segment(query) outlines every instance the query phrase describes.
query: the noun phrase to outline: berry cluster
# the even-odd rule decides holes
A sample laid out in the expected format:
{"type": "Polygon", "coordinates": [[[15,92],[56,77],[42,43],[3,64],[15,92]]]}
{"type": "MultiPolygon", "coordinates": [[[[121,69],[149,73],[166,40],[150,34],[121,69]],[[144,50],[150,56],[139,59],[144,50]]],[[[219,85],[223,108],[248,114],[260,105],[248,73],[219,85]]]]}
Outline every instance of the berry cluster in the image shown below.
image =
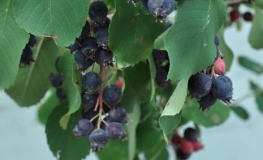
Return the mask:
{"type": "Polygon", "coordinates": [[[74,44],[68,47],[72,52],[76,51],[74,54],[74,59],[77,69],[82,71],[86,71],[90,66],[95,65],[95,61],[100,67],[100,72],[99,74],[93,71],[94,70],[84,73],[82,80],[82,85],[84,89],[82,96],[82,102],[81,106],[82,112],[82,119],[80,119],[73,130],[73,134],[77,137],[84,137],[88,136],[91,144],[91,149],[96,152],[103,149],[109,139],[118,140],[123,140],[127,139],[126,133],[122,125],[123,124],[129,122],[125,108],[120,103],[122,94],[121,90],[117,85],[109,84],[107,76],[106,77],[107,84],[104,88],[103,81],[103,77],[105,73],[105,67],[113,67],[113,55],[108,46],[108,29],[110,21],[107,17],[108,9],[105,3],[101,1],[95,1],[90,6],[89,13],[89,17],[91,20],[91,28],[88,20],[84,26],[80,36],[76,40],[74,44]],[[96,34],[95,37],[88,36],[91,34],[96,34]]]}
{"type": "Polygon", "coordinates": [[[214,40],[217,50],[217,57],[213,65],[208,67],[206,70],[195,74],[190,77],[188,83],[188,89],[190,93],[190,95],[193,99],[193,97],[197,99],[200,105],[200,107],[203,111],[210,108],[210,107],[216,103],[217,99],[219,99],[228,104],[230,104],[232,99],[232,94],[233,89],[232,86],[232,82],[230,78],[224,75],[225,71],[225,65],[222,54],[218,48],[219,42],[219,41],[218,37],[215,37],[215,42],[214,40]]]}
{"type": "Polygon", "coordinates": [[[187,128],[184,132],[184,136],[183,138],[178,135],[177,133],[173,135],[171,141],[176,152],[176,156],[178,160],[184,160],[189,158],[192,152],[194,152],[198,151],[203,148],[203,146],[198,140],[198,135],[195,129],[191,128],[187,128]]]}
{"type": "Polygon", "coordinates": [[[56,62],[55,60],[55,65],[58,72],[59,73],[51,73],[49,77],[48,76],[48,80],[49,80],[51,85],[56,88],[56,95],[60,103],[62,101],[67,97],[63,89],[62,88],[63,77],[60,73],[60,71],[58,67],[58,62],[60,58],[61,57],[57,57],[56,62]]]}
{"type": "Polygon", "coordinates": [[[174,9],[175,5],[175,1],[173,0],[128,0],[129,3],[131,1],[135,6],[135,3],[141,1],[142,4],[145,9],[146,10],[150,11],[151,14],[156,17],[156,19],[161,21],[162,22],[174,9]]]}
{"type": "Polygon", "coordinates": [[[30,63],[35,61],[32,56],[33,56],[33,55],[32,51],[30,47],[33,47],[37,42],[36,37],[34,35],[30,34],[30,37],[28,42],[23,50],[20,61],[20,66],[24,65],[25,66],[30,65],[30,63]]]}
{"type": "Polygon", "coordinates": [[[252,13],[248,11],[242,14],[236,9],[234,9],[229,13],[230,19],[230,21],[233,22],[237,21],[242,15],[243,20],[246,21],[251,22],[253,19],[253,15],[252,13]]]}
{"type": "Polygon", "coordinates": [[[158,86],[163,87],[170,81],[167,80],[168,70],[169,72],[170,63],[168,55],[168,52],[165,50],[161,50],[153,49],[152,53],[156,68],[156,73],[155,82],[158,86]]]}

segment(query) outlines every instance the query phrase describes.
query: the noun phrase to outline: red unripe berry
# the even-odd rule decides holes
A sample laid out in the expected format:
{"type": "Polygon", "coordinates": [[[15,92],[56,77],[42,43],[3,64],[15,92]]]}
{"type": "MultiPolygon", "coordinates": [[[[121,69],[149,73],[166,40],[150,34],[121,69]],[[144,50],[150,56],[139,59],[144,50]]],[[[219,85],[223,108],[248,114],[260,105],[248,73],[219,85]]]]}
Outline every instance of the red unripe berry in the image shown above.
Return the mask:
{"type": "Polygon", "coordinates": [[[225,71],[225,66],[226,68],[224,60],[220,58],[219,58],[215,61],[214,66],[214,71],[215,73],[220,75],[224,75],[225,71]]]}
{"type": "Polygon", "coordinates": [[[196,151],[197,151],[203,148],[203,146],[200,142],[196,140],[197,141],[194,141],[192,142],[193,146],[193,150],[196,151]]]}
{"type": "Polygon", "coordinates": [[[240,15],[238,11],[236,10],[234,10],[230,12],[230,18],[231,22],[232,22],[236,21],[239,17],[240,15]]]}
{"type": "Polygon", "coordinates": [[[188,154],[192,153],[194,148],[193,149],[193,145],[191,141],[183,141],[181,144],[181,151],[184,153],[188,154]]]}
{"type": "Polygon", "coordinates": [[[119,77],[115,82],[115,85],[120,89],[122,89],[122,78],[119,77]]]}
{"type": "Polygon", "coordinates": [[[253,20],[253,16],[251,12],[247,12],[243,14],[243,19],[246,21],[252,21],[253,20]]]}
{"type": "Polygon", "coordinates": [[[179,145],[181,142],[181,140],[179,136],[180,135],[174,134],[171,141],[173,145],[179,145]]]}

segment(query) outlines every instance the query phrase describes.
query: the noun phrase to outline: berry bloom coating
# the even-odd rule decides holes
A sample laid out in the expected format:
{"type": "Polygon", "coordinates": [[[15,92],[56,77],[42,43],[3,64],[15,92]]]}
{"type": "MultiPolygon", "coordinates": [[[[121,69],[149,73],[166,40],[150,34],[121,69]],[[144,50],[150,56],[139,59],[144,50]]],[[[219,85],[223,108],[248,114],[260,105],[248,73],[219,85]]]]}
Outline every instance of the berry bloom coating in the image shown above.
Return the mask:
{"type": "Polygon", "coordinates": [[[174,10],[175,5],[175,1],[173,0],[148,0],[147,6],[149,10],[156,18],[157,19],[162,21],[163,20],[174,10]]]}
{"type": "Polygon", "coordinates": [[[104,66],[113,66],[113,53],[109,50],[110,51],[101,48],[100,50],[99,48],[95,55],[95,60],[97,64],[104,66]]]}
{"type": "Polygon", "coordinates": [[[73,130],[73,134],[77,137],[79,137],[88,136],[91,132],[93,129],[93,124],[87,119],[80,119],[77,124],[73,130]]]}
{"type": "Polygon", "coordinates": [[[105,48],[103,49],[107,49],[108,45],[108,28],[100,28],[102,29],[98,29],[98,31],[96,33],[96,42],[99,46],[105,48]]]}
{"type": "Polygon", "coordinates": [[[196,74],[191,76],[188,82],[188,88],[192,97],[196,97],[198,99],[206,95],[210,92],[212,84],[212,81],[209,76],[203,73],[196,73],[196,74]]]}
{"type": "Polygon", "coordinates": [[[77,50],[74,55],[74,60],[78,70],[84,71],[94,63],[94,60],[88,58],[83,54],[81,50],[77,50]]]}
{"type": "Polygon", "coordinates": [[[89,16],[92,21],[93,25],[97,27],[103,26],[106,22],[106,17],[108,13],[108,9],[106,5],[103,1],[96,1],[92,3],[91,4],[89,10],[89,16]]]}
{"type": "Polygon", "coordinates": [[[82,97],[82,106],[85,111],[87,111],[95,107],[99,94],[97,93],[92,94],[84,93],[82,97]]]}
{"type": "Polygon", "coordinates": [[[86,55],[86,57],[92,58],[94,57],[97,50],[98,50],[98,46],[95,40],[95,38],[91,37],[87,37],[81,44],[81,50],[84,55],[86,55]]]}
{"type": "Polygon", "coordinates": [[[109,111],[109,115],[108,116],[110,121],[112,122],[127,123],[128,121],[127,113],[124,107],[120,106],[122,107],[118,107],[109,111]]]}
{"type": "Polygon", "coordinates": [[[112,85],[105,87],[103,91],[103,99],[106,103],[112,107],[116,107],[119,102],[120,102],[122,94],[120,89],[115,85],[112,85]]]}
{"type": "Polygon", "coordinates": [[[233,89],[232,87],[232,83],[231,79],[226,76],[221,75],[219,76],[215,79],[213,81],[212,87],[211,91],[214,97],[220,99],[224,102],[226,103],[230,103],[230,102],[232,98],[232,96],[233,92],[232,94],[233,89]]]}
{"type": "Polygon", "coordinates": [[[106,127],[106,133],[108,137],[109,138],[115,140],[125,140],[127,138],[126,133],[123,127],[120,123],[114,122],[109,123],[106,127]]]}
{"type": "Polygon", "coordinates": [[[87,72],[84,76],[82,82],[83,85],[86,90],[87,93],[92,94],[97,92],[99,88],[102,83],[102,81],[98,73],[94,72],[87,72]]]}
{"type": "Polygon", "coordinates": [[[103,129],[97,128],[93,130],[89,136],[89,140],[91,144],[91,147],[92,151],[96,151],[94,152],[101,151],[103,149],[108,140],[106,133],[103,129]]]}
{"type": "Polygon", "coordinates": [[[181,143],[181,150],[182,152],[187,154],[191,154],[193,151],[194,150],[193,145],[191,141],[186,141],[188,140],[184,141],[181,143]]]}
{"type": "Polygon", "coordinates": [[[184,132],[184,138],[189,141],[193,141],[197,140],[198,136],[198,135],[195,129],[188,127],[190,128],[187,128],[184,132]]]}
{"type": "Polygon", "coordinates": [[[214,66],[214,71],[215,73],[220,75],[224,75],[226,66],[225,67],[225,63],[223,59],[219,58],[215,61],[214,66]]]}

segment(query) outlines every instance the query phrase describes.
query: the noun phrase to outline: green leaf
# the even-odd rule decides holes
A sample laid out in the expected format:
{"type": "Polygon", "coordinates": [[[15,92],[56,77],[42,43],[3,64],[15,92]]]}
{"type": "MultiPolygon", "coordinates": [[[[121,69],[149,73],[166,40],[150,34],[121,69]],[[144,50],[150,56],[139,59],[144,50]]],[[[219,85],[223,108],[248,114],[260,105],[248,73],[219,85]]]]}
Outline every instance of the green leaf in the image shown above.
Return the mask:
{"type": "Polygon", "coordinates": [[[166,147],[163,147],[159,155],[157,156],[156,160],[169,160],[169,155],[168,151],[166,147]]]}
{"type": "Polygon", "coordinates": [[[259,7],[263,9],[263,0],[255,0],[255,5],[257,5],[259,7]]]}
{"type": "Polygon", "coordinates": [[[79,111],[71,115],[70,120],[69,118],[68,126],[66,130],[64,130],[60,127],[59,120],[67,111],[67,107],[68,105],[67,101],[63,101],[65,102],[59,104],[52,112],[49,117],[46,126],[47,144],[48,142],[49,147],[53,154],[55,156],[59,155],[59,160],[80,160],[86,157],[87,154],[89,154],[90,147],[90,143],[87,137],[81,138],[76,138],[72,133],[72,131],[75,126],[80,118],[81,113],[79,111]]]}
{"type": "Polygon", "coordinates": [[[177,11],[177,18],[174,25],[170,29],[165,38],[165,45],[168,51],[169,56],[170,60],[170,70],[168,74],[168,78],[173,80],[177,80],[188,79],[191,75],[204,69],[208,66],[212,64],[215,58],[216,54],[216,48],[214,42],[214,38],[216,34],[224,22],[226,13],[226,9],[224,1],[220,0],[194,0],[184,0],[179,3],[177,11]]]}
{"type": "Polygon", "coordinates": [[[15,21],[15,19],[13,13],[13,9],[11,0],[1,0],[0,3],[0,11],[1,9],[0,18],[0,57],[1,55],[0,62],[0,71],[1,75],[0,80],[0,90],[1,88],[5,89],[10,87],[15,81],[16,76],[18,71],[20,60],[21,55],[23,50],[29,39],[29,34],[19,27],[19,26],[15,21]]]}
{"type": "Polygon", "coordinates": [[[144,151],[152,149],[158,145],[162,140],[163,142],[163,135],[161,130],[156,128],[155,126],[156,118],[157,113],[159,117],[159,114],[157,110],[152,109],[150,112],[150,115],[148,119],[140,123],[137,128],[136,133],[136,137],[137,143],[136,141],[137,146],[137,150],[140,152],[144,152],[144,151]]]}
{"type": "Polygon", "coordinates": [[[138,103],[147,101],[150,97],[150,92],[151,92],[147,86],[148,83],[149,85],[150,79],[150,73],[149,68],[145,63],[141,62],[133,66],[128,67],[124,69],[124,76],[125,88],[124,90],[121,104],[127,109],[127,112],[131,113],[133,109],[134,106],[138,103]]]}
{"type": "Polygon", "coordinates": [[[129,159],[128,142],[129,141],[112,140],[109,139],[107,143],[104,148],[100,152],[96,152],[96,153],[100,160],[105,160],[109,159],[116,160],[127,160],[129,159]]]}
{"type": "Polygon", "coordinates": [[[240,56],[238,59],[239,64],[247,69],[249,69],[249,70],[254,72],[255,73],[259,74],[263,73],[263,67],[262,65],[247,58],[243,56],[240,56]]]}
{"type": "Polygon", "coordinates": [[[81,71],[76,70],[74,63],[73,55],[68,51],[64,53],[63,53],[59,61],[59,67],[63,75],[63,83],[62,85],[65,92],[67,96],[67,98],[69,102],[69,109],[67,113],[61,118],[60,122],[63,129],[67,128],[67,123],[70,115],[75,112],[80,108],[81,104],[81,96],[82,82],[82,78],[81,71]]]}
{"type": "Polygon", "coordinates": [[[243,107],[237,106],[233,106],[229,108],[238,116],[242,119],[247,120],[249,118],[249,114],[247,112],[243,107]]]}
{"type": "Polygon", "coordinates": [[[20,26],[26,30],[26,31],[39,36],[51,36],[56,41],[59,46],[68,46],[74,42],[76,37],[79,37],[83,26],[85,25],[88,13],[89,5],[89,0],[72,0],[68,1],[60,0],[50,0],[46,1],[38,0],[14,0],[13,3],[16,20],[20,26]]]}
{"type": "Polygon", "coordinates": [[[48,119],[48,117],[52,111],[57,105],[58,104],[58,100],[56,96],[56,91],[57,90],[53,89],[51,90],[51,94],[44,103],[41,104],[38,110],[38,118],[41,123],[46,124],[48,119]]]}
{"type": "Polygon", "coordinates": [[[163,131],[166,135],[172,132],[177,125],[179,124],[181,117],[181,115],[179,114],[184,104],[185,98],[187,94],[187,88],[188,80],[183,80],[181,81],[180,81],[171,97],[170,98],[165,107],[159,120],[160,127],[161,127],[163,131]]]}
{"type": "Polygon", "coordinates": [[[252,47],[256,49],[260,49],[263,48],[263,36],[259,36],[259,35],[263,35],[263,30],[262,26],[263,22],[263,18],[262,9],[255,5],[254,4],[255,14],[253,18],[252,26],[249,34],[249,41],[252,47]]]}
{"type": "Polygon", "coordinates": [[[157,144],[157,146],[155,146],[155,147],[151,149],[146,151],[144,154],[145,154],[145,158],[148,160],[168,160],[169,155],[168,153],[165,145],[166,145],[165,141],[160,142],[162,143],[157,144]]]}
{"type": "Polygon", "coordinates": [[[130,3],[125,0],[115,0],[116,12],[113,17],[109,29],[109,46],[113,52],[116,57],[120,60],[132,64],[134,64],[146,58],[152,51],[154,42],[158,35],[163,31],[164,25],[156,22],[155,18],[147,12],[145,12],[141,5],[135,7],[130,3]],[[125,26],[121,30],[119,26],[125,26]]]}
{"type": "Polygon", "coordinates": [[[183,108],[182,112],[182,116],[186,119],[191,120],[196,123],[202,125],[206,127],[210,127],[215,126],[221,124],[228,119],[230,112],[230,111],[229,107],[225,105],[221,102],[218,100],[215,105],[213,105],[209,111],[207,111],[203,112],[200,108],[198,102],[194,99],[190,99],[189,97],[185,105],[187,106],[183,108]]]}
{"type": "Polygon", "coordinates": [[[256,102],[259,110],[263,113],[263,93],[259,94],[257,94],[256,97],[256,102]]]}
{"type": "Polygon", "coordinates": [[[50,84],[48,80],[49,75],[53,72],[57,72],[55,66],[55,61],[60,52],[59,49],[51,38],[47,38],[41,37],[38,42],[35,48],[33,48],[33,57],[35,61],[28,66],[23,67],[19,69],[16,79],[15,84],[10,88],[5,91],[11,98],[15,100],[18,105],[23,106],[29,106],[33,105],[37,103],[42,99],[49,88],[50,84]]]}
{"type": "Polygon", "coordinates": [[[224,61],[226,65],[226,71],[229,71],[233,60],[233,53],[232,51],[226,43],[224,39],[224,25],[222,25],[222,26],[218,32],[218,37],[220,40],[219,48],[222,53],[224,56],[224,61]]]}

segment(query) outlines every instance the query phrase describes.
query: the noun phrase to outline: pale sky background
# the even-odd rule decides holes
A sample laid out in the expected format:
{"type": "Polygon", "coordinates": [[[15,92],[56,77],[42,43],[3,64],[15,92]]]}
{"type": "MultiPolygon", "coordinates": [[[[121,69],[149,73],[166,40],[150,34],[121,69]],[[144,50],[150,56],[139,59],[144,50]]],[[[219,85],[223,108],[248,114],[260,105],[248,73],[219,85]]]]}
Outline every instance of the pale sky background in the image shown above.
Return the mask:
{"type": "MultiPolygon", "coordinates": [[[[192,154],[189,160],[258,160],[263,158],[263,114],[258,109],[253,98],[248,98],[240,103],[248,112],[250,116],[247,121],[238,118],[235,114],[231,113],[229,119],[223,124],[217,127],[207,128],[201,127],[201,140],[205,147],[204,149],[192,154]]],[[[38,122],[37,115],[37,107],[33,106],[28,108],[24,108],[18,107],[16,103],[3,92],[0,92],[0,146],[0,160],[55,160],[47,144],[44,126],[38,122]]],[[[241,31],[238,31],[234,26],[225,30],[225,40],[235,54],[234,61],[230,70],[227,74],[233,81],[234,94],[233,99],[238,99],[250,92],[249,84],[249,80],[253,80],[259,83],[263,89],[263,76],[259,77],[238,65],[237,58],[240,55],[244,55],[257,62],[263,64],[263,50],[253,50],[248,41],[248,35],[251,27],[251,23],[243,22],[241,31]]],[[[170,160],[174,160],[174,153],[171,152],[171,148],[168,147],[171,154],[170,160]]],[[[96,160],[95,156],[89,156],[86,160],[96,160]]],[[[242,10],[247,10],[244,6],[242,10]]],[[[183,127],[180,131],[181,133],[184,129],[183,127]]],[[[191,126],[190,122],[187,126],[191,126]]]]}

